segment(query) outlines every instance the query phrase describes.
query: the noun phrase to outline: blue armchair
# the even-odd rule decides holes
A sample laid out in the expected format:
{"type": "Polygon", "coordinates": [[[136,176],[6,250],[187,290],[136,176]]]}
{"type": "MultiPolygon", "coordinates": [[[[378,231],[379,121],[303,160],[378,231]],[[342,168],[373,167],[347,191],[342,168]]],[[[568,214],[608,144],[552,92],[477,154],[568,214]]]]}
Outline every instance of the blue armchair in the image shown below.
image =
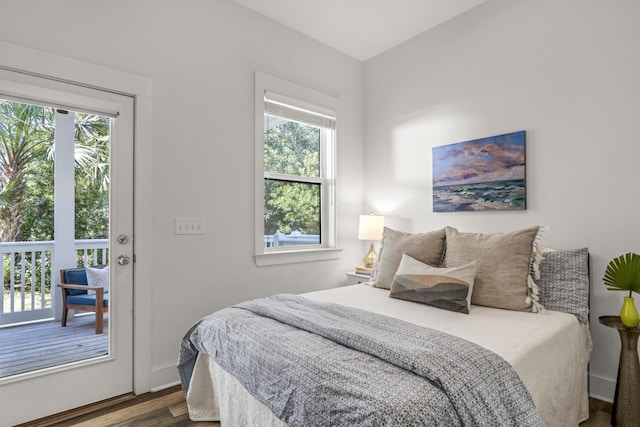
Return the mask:
{"type": "MultiPolygon", "coordinates": [[[[59,286],[63,292],[63,298],[62,327],[65,327],[67,323],[68,310],[86,311],[96,313],[95,334],[102,334],[104,327],[104,318],[103,314],[108,312],[108,292],[104,292],[104,288],[88,286],[87,274],[85,268],[60,269],[61,284],[59,286]],[[94,290],[96,294],[89,294],[87,290],[94,290]]],[[[107,266],[94,266],[94,268],[103,268],[107,266]]]]}

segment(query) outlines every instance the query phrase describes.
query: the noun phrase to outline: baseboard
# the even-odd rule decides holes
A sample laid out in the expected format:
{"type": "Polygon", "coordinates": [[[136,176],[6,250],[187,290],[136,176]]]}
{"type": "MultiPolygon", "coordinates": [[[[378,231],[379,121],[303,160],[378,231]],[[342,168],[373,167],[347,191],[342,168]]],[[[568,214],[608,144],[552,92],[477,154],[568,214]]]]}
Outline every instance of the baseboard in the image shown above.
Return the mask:
{"type": "Polygon", "coordinates": [[[180,381],[175,381],[177,382],[165,384],[151,389],[150,392],[154,393],[157,392],[181,385],[180,381]]]}
{"type": "Polygon", "coordinates": [[[180,383],[179,378],[178,371],[175,364],[172,364],[167,366],[159,368],[155,368],[151,373],[150,384],[150,391],[157,391],[174,386],[180,383]]]}
{"type": "Polygon", "coordinates": [[[613,402],[614,396],[615,395],[616,381],[608,378],[604,378],[590,373],[589,378],[589,396],[607,402],[613,402]]]}

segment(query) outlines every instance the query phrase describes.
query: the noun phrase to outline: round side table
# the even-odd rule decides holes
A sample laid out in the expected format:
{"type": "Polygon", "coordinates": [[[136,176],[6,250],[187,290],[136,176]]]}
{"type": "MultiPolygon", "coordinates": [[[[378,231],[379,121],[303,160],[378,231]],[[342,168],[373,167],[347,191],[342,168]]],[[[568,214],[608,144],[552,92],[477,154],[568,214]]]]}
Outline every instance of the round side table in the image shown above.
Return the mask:
{"type": "Polygon", "coordinates": [[[621,322],[619,316],[600,316],[599,321],[604,325],[618,330],[621,341],[621,347],[617,381],[614,401],[612,413],[612,425],[625,427],[640,426],[640,363],[638,353],[638,341],[640,334],[640,328],[629,328],[624,326],[621,322]]]}

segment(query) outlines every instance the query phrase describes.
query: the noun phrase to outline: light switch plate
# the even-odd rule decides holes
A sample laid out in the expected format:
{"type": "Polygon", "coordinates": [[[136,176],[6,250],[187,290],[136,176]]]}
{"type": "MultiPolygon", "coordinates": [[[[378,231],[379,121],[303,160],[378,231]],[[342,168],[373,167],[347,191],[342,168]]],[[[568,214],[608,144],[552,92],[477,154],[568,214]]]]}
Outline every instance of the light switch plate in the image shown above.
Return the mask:
{"type": "Polygon", "coordinates": [[[180,235],[191,235],[204,234],[204,218],[188,217],[175,217],[175,234],[180,235]]]}

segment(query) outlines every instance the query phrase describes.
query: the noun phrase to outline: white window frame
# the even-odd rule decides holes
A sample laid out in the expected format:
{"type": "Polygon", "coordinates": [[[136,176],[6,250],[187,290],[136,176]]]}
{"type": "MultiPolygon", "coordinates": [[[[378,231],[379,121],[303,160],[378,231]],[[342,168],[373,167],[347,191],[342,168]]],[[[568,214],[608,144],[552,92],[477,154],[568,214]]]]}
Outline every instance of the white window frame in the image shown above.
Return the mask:
{"type": "Polygon", "coordinates": [[[320,244],[314,245],[288,246],[266,248],[264,244],[264,178],[283,178],[276,174],[264,173],[264,133],[265,99],[266,95],[272,101],[294,106],[304,110],[320,113],[334,119],[337,103],[336,98],[275,77],[256,72],[255,77],[255,218],[255,242],[254,257],[257,266],[326,260],[339,258],[341,250],[337,248],[336,229],[336,167],[335,129],[329,138],[328,131],[321,130],[321,139],[320,160],[321,168],[320,179],[311,178],[309,182],[321,182],[321,227],[320,244]]]}

